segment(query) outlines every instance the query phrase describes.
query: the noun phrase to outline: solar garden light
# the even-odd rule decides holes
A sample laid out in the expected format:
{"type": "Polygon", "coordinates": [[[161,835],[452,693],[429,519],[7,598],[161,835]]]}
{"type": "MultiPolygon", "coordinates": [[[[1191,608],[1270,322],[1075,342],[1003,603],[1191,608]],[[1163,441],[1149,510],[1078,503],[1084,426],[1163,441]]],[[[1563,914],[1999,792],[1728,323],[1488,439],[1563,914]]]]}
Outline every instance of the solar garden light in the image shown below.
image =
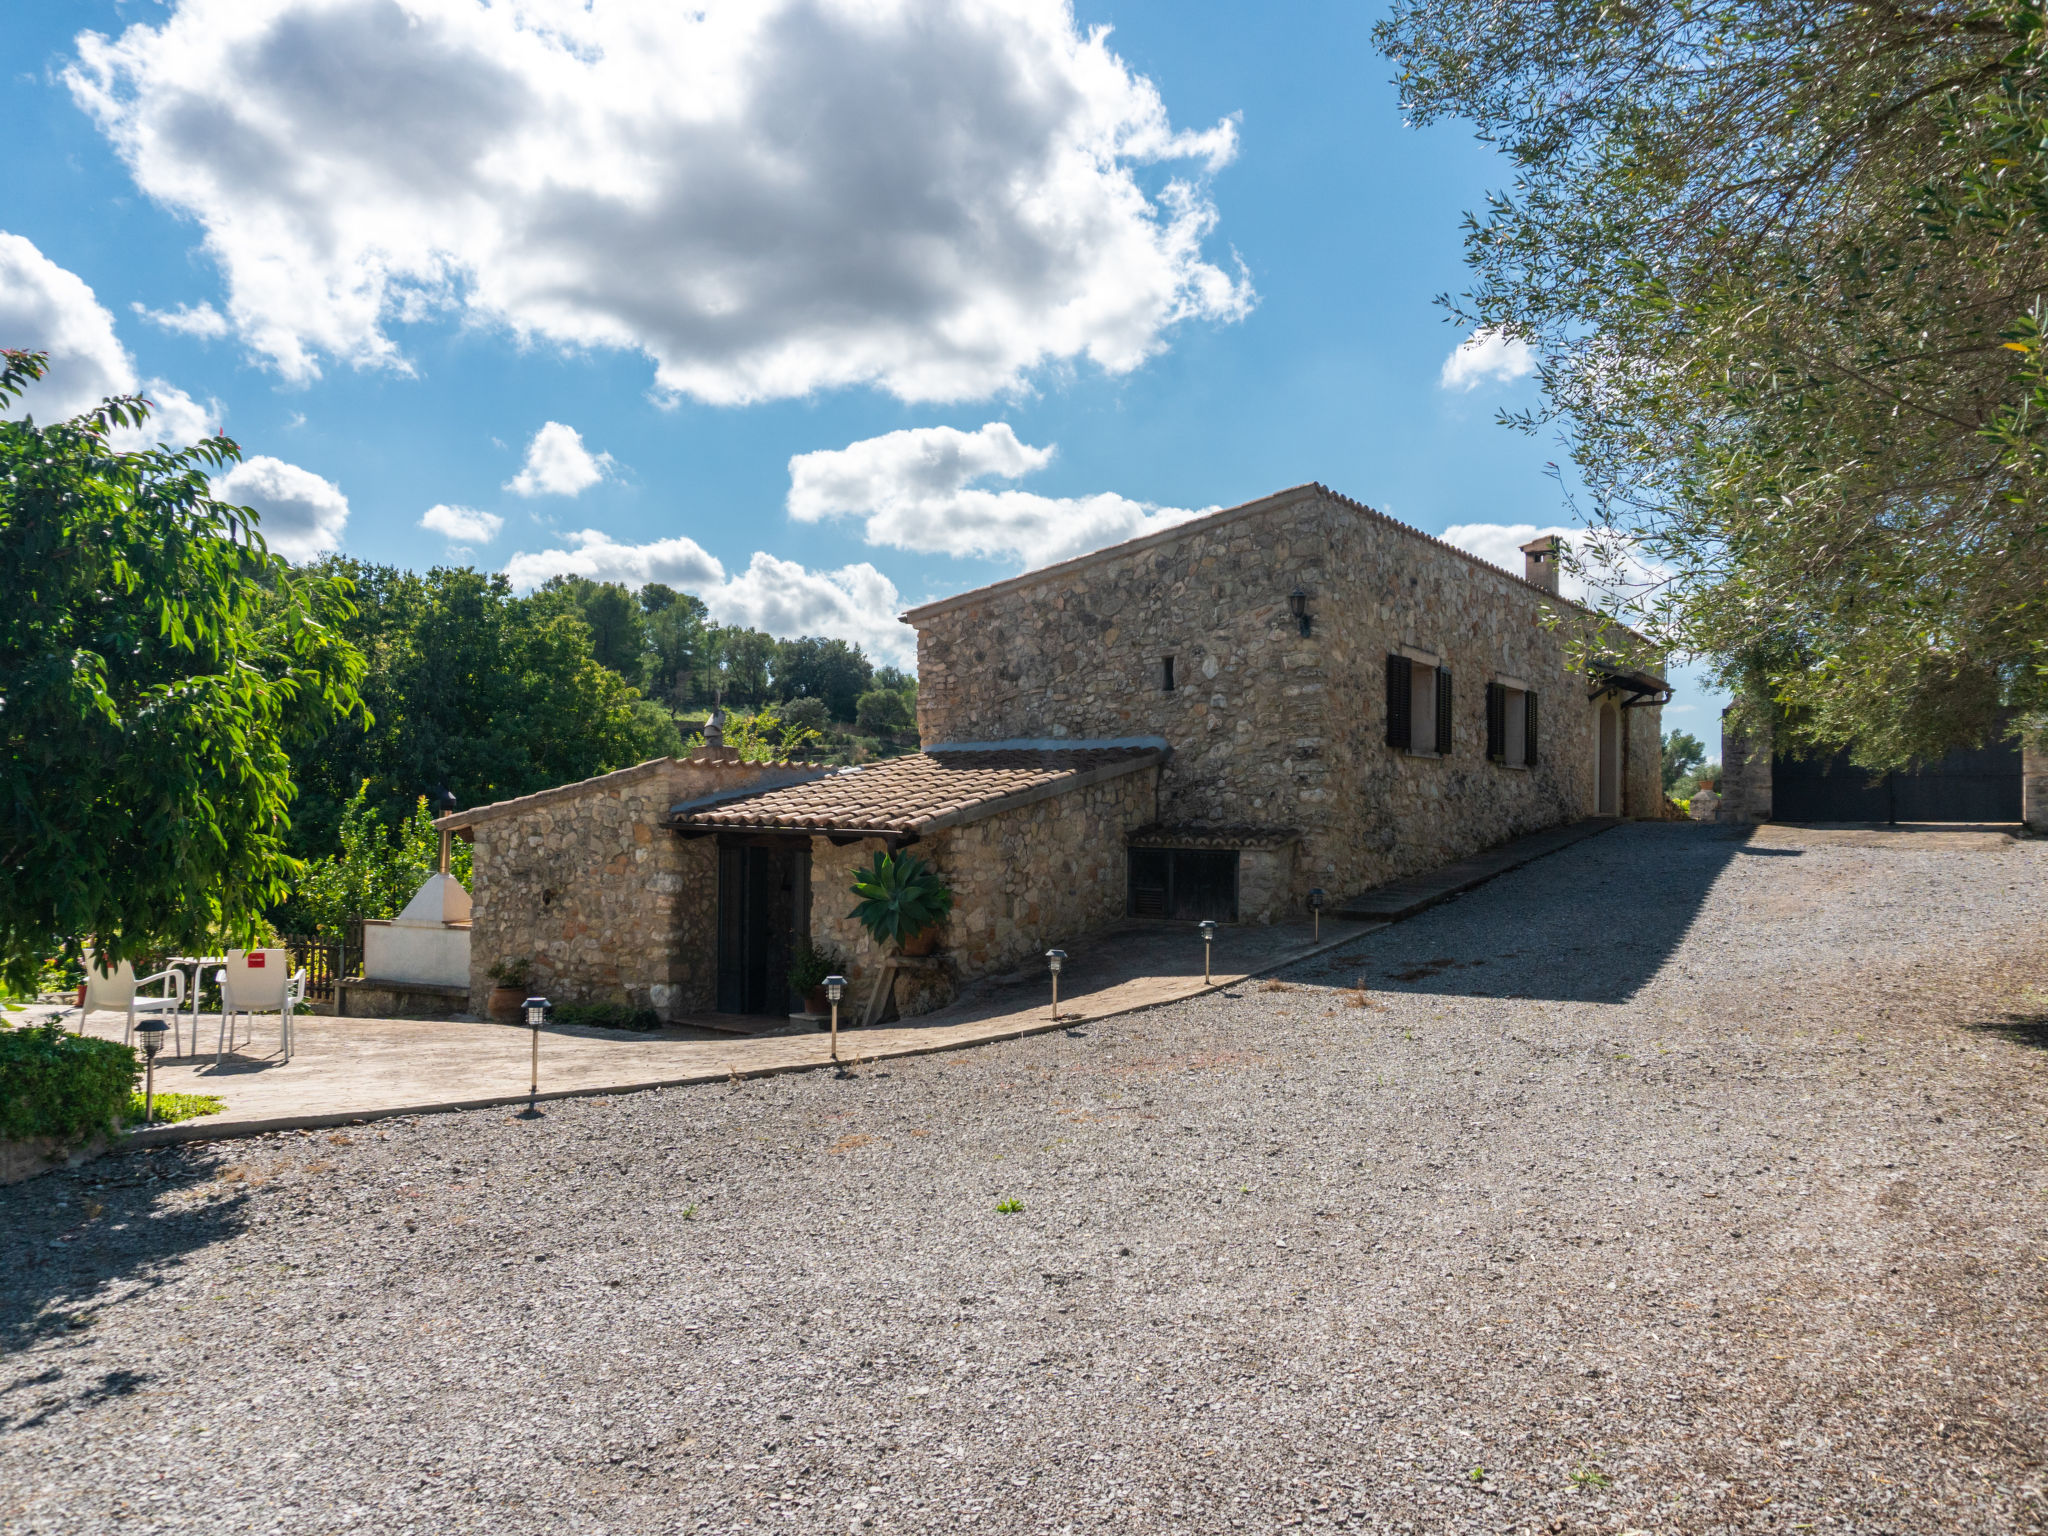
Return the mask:
{"type": "Polygon", "coordinates": [[[1218,925],[1216,921],[1204,919],[1200,922],[1199,926],[1204,944],[1205,985],[1213,984],[1212,963],[1213,943],[1218,925]]]}
{"type": "Polygon", "coordinates": [[[144,1121],[145,1126],[151,1122],[153,1114],[153,1063],[162,1047],[168,1027],[160,1018],[150,1018],[137,1023],[136,1028],[145,1058],[145,1098],[144,1121]]]}
{"type": "Polygon", "coordinates": [[[1320,914],[1324,907],[1326,898],[1323,888],[1312,888],[1308,893],[1307,904],[1312,913],[1314,921],[1314,938],[1319,941],[1320,933],[1320,914]]]}
{"type": "Polygon", "coordinates": [[[545,997],[528,997],[523,1005],[525,1020],[531,1032],[532,1051],[529,1108],[527,1112],[530,1117],[539,1114],[536,1107],[538,1080],[538,1047],[541,1029],[547,1020],[551,1005],[545,997]]]}
{"type": "Polygon", "coordinates": [[[833,1062],[838,1062],[837,1041],[840,1002],[846,988],[846,979],[843,975],[833,974],[824,978],[824,984],[831,1008],[831,1032],[830,1055],[833,1062]]]}
{"type": "Polygon", "coordinates": [[[1067,956],[1063,949],[1054,948],[1046,951],[1045,956],[1050,966],[1052,995],[1052,1020],[1057,1021],[1059,1017],[1058,1000],[1059,977],[1067,956]]]}

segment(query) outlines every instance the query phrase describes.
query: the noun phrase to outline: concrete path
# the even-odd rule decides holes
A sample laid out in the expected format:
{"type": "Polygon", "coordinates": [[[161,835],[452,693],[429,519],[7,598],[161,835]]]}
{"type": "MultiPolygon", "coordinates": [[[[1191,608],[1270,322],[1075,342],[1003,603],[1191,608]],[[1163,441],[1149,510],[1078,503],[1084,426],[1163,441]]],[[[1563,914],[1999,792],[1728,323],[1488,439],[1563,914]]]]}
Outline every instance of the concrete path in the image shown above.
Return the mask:
{"type": "MultiPolygon", "coordinates": [[[[288,1064],[277,1053],[277,1021],[258,1019],[255,1040],[216,1069],[212,1056],[158,1061],[155,1079],[158,1091],[212,1094],[227,1101],[224,1113],[134,1133],[143,1142],[211,1139],[411,1114],[525,1102],[529,1083],[531,1035],[524,1027],[456,1020],[357,1019],[322,1015],[298,1019],[296,1052],[288,1064]]],[[[945,1051],[1072,1026],[1227,988],[1342,945],[1383,925],[1325,921],[1318,939],[1309,923],[1219,930],[1213,980],[1204,980],[1201,942],[1192,925],[1132,924],[1070,942],[1058,1023],[1050,1017],[1048,978],[1037,969],[978,984],[957,1004],[914,1019],[840,1033],[840,1058],[848,1062],[945,1051]]],[[[646,1034],[582,1028],[548,1028],[541,1033],[540,1098],[568,1098],[828,1067],[830,1041],[815,1028],[790,1022],[747,1038],[682,1027],[646,1034]]],[[[104,1013],[91,1017],[89,1033],[119,1040],[126,1016],[104,1013]]]]}

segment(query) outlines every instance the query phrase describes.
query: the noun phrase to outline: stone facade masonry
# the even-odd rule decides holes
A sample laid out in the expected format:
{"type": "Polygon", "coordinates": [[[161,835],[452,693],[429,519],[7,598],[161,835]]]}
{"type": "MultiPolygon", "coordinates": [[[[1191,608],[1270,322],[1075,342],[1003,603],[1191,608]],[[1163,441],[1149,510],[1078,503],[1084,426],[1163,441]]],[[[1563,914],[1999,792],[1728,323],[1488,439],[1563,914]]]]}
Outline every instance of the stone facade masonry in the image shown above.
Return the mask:
{"type": "MultiPolygon", "coordinates": [[[[1286,908],[1298,912],[1311,885],[1339,896],[1453,860],[1521,833],[1594,814],[1597,710],[1621,703],[1619,694],[1589,700],[1592,685],[1568,664],[1567,638],[1592,616],[1526,582],[1315,485],[917,610],[906,617],[919,631],[919,729],[926,743],[1039,738],[1163,737],[1173,749],[1159,784],[1162,822],[1299,828],[1286,908]],[[1444,758],[1400,752],[1386,745],[1385,668],[1389,652],[1439,658],[1453,674],[1454,749],[1444,758]],[[1496,764],[1485,757],[1485,684],[1496,679],[1529,686],[1539,697],[1538,761],[1532,769],[1496,764]],[[1288,601],[1297,585],[1306,591],[1314,632],[1302,637],[1288,601]],[[1175,688],[1163,688],[1166,657],[1173,657],[1175,688]]],[[[1661,815],[1659,709],[1620,709],[1624,814],[1661,815]]]]}
{"type": "MultiPolygon", "coordinates": [[[[952,985],[1011,970],[1037,959],[1050,944],[1121,919],[1126,902],[1124,840],[1157,817],[1157,769],[1148,767],[940,832],[907,850],[929,861],[954,892],[953,912],[941,936],[952,985]]],[[[856,900],[850,889],[856,870],[870,863],[883,844],[873,838],[841,847],[822,837],[811,840],[812,938],[835,945],[849,959],[849,979],[857,983],[880,957],[865,930],[850,915],[856,900]]],[[[907,1014],[947,1001],[951,987],[898,996],[907,1014]]]]}
{"type": "Polygon", "coordinates": [[[474,847],[470,976],[471,1012],[483,1014],[492,985],[488,968],[498,960],[528,958],[535,964],[534,986],[553,1001],[615,1002],[651,1008],[666,1020],[715,1006],[716,842],[712,839],[680,840],[662,824],[671,805],[701,796],[765,788],[815,775],[818,770],[702,759],[658,759],[581,783],[449,818],[470,828],[474,847]]]}

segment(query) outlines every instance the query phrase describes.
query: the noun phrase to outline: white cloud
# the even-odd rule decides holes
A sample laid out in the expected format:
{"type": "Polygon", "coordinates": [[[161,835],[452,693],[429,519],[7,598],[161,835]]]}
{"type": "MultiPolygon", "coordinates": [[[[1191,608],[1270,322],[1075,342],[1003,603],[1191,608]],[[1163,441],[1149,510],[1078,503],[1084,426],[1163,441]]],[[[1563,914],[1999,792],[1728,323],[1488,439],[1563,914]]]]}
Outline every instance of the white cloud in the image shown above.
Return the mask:
{"type": "Polygon", "coordinates": [[[878,662],[907,667],[915,666],[915,634],[896,617],[903,606],[895,583],[869,563],[861,562],[832,571],[818,571],[757,551],[746,570],[715,586],[691,589],[705,601],[715,621],[728,624],[742,624],[783,638],[818,634],[859,644],[878,662]]]}
{"type": "Polygon", "coordinates": [[[1085,358],[1112,374],[1138,367],[1184,319],[1238,319],[1254,301],[1248,280],[1203,256],[1216,216],[1202,178],[1235,156],[1236,122],[1177,133],[1153,84],[1110,51],[1107,29],[1081,30],[1067,0],[657,0],[589,6],[554,0],[186,0],[160,25],[82,36],[67,80],[149,195],[197,220],[228,284],[227,315],[244,341],[293,380],[317,375],[324,360],[406,367],[388,327],[446,312],[567,347],[635,348],[652,358],[659,389],[729,404],[869,383],[911,400],[975,398],[1014,386],[1041,364],[1085,358]],[[1165,161],[1190,167],[1149,194],[1136,170],[1165,161]]]}
{"type": "Polygon", "coordinates": [[[616,581],[635,587],[654,581],[695,592],[724,581],[724,566],[693,540],[680,536],[640,545],[621,545],[599,530],[587,529],[566,535],[572,548],[514,553],[505,569],[515,587],[525,591],[557,575],[578,575],[599,581],[616,581]]]}
{"type": "Polygon", "coordinates": [[[136,301],[131,306],[135,313],[160,328],[201,339],[217,339],[228,334],[231,329],[229,321],[207,301],[195,307],[183,305],[172,311],[153,310],[136,301]]]}
{"type": "Polygon", "coordinates": [[[49,260],[29,239],[0,230],[0,347],[48,352],[48,373],[8,410],[46,422],[63,420],[90,408],[109,396],[135,392],[138,383],[133,362],[115,333],[113,318],[79,276],[49,260]]]}
{"type": "Polygon", "coordinates": [[[1506,336],[1494,329],[1482,328],[1475,331],[1446,358],[1439,378],[1442,388],[1469,391],[1486,381],[1507,383],[1532,375],[1536,370],[1536,360],[1527,342],[1520,338],[1506,336]]]}
{"type": "Polygon", "coordinates": [[[573,496],[599,482],[613,465],[610,454],[593,455],[585,448],[580,432],[561,423],[549,420],[535,434],[528,446],[522,470],[504,487],[525,498],[550,494],[573,496]]]}
{"type": "Polygon", "coordinates": [[[1438,536],[1447,542],[1518,576],[1525,573],[1525,558],[1520,547],[1543,535],[1562,538],[1576,554],[1583,569],[1576,572],[1568,567],[1560,571],[1560,594],[1570,600],[1597,605],[1608,595],[1633,596],[1663,581],[1669,573],[1663,567],[1635,556],[1629,547],[1617,547],[1618,563],[1608,563],[1584,530],[1555,526],[1480,524],[1464,524],[1448,527],[1438,536]]]}
{"type": "Polygon", "coordinates": [[[493,513],[459,506],[437,504],[426,511],[419,520],[419,526],[442,535],[453,543],[464,545],[488,544],[495,539],[503,527],[503,518],[493,513]]]}
{"type": "Polygon", "coordinates": [[[875,659],[907,667],[915,662],[915,635],[897,619],[902,600],[894,583],[869,563],[858,563],[833,571],[820,571],[758,551],[745,570],[729,577],[722,563],[685,536],[624,546],[599,531],[587,529],[567,536],[572,548],[516,553],[505,568],[516,590],[529,590],[558,575],[576,575],[638,587],[654,580],[702,597],[714,622],[758,628],[776,636],[823,635],[861,644],[875,659]]]}
{"type": "Polygon", "coordinates": [[[1153,506],[1110,493],[1064,498],[978,487],[973,482],[989,478],[1015,480],[1050,463],[1055,448],[1024,445],[1008,424],[992,421],[971,434],[949,427],[906,429],[851,444],[846,449],[817,451],[792,457],[787,508],[792,518],[811,522],[842,516],[864,517],[867,542],[921,552],[1014,558],[1030,569],[1148,533],[1201,514],[1195,510],[1153,506]]]}
{"type": "Polygon", "coordinates": [[[304,561],[337,548],[350,511],[347,498],[335,484],[307,470],[268,456],[253,456],[212,481],[212,494],[221,501],[253,508],[260,516],[259,529],[272,552],[294,561],[304,561]]]}
{"type": "Polygon", "coordinates": [[[47,258],[26,238],[0,231],[0,346],[47,353],[47,372],[10,410],[48,423],[69,418],[114,395],[143,394],[153,406],[150,417],[140,428],[116,428],[109,436],[110,445],[124,453],[159,444],[180,449],[221,429],[219,402],[199,403],[187,392],[159,378],[139,383],[132,359],[116,334],[113,317],[81,278],[47,258]]]}

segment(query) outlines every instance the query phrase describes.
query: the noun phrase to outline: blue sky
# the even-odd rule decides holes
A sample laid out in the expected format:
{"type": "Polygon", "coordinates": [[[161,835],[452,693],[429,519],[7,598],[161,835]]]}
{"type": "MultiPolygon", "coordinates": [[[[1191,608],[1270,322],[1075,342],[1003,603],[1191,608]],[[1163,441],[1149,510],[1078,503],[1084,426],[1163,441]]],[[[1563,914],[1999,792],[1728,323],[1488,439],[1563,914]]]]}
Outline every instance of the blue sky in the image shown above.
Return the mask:
{"type": "MultiPolygon", "coordinates": [[[[1497,157],[1458,128],[1405,128],[1364,6],[1086,0],[1068,14],[1042,0],[817,0],[683,15],[651,6],[637,34],[553,0],[514,0],[490,15],[454,0],[232,0],[48,6],[12,1],[0,39],[14,102],[0,192],[0,322],[54,327],[72,351],[75,389],[127,375],[170,403],[170,428],[219,420],[253,458],[236,485],[296,546],[421,567],[455,558],[534,580],[557,568],[690,585],[727,619],[845,634],[888,652],[888,607],[970,587],[1182,515],[1312,479],[1493,554],[1516,525],[1556,526],[1566,515],[1545,466],[1557,446],[1494,425],[1497,409],[1531,404],[1534,386],[1497,347],[1448,388],[1445,362],[1462,340],[1432,298],[1463,286],[1460,221],[1505,174],[1497,157]]],[[[1666,720],[1707,736],[1720,701],[1688,688],[1666,720]]]]}

